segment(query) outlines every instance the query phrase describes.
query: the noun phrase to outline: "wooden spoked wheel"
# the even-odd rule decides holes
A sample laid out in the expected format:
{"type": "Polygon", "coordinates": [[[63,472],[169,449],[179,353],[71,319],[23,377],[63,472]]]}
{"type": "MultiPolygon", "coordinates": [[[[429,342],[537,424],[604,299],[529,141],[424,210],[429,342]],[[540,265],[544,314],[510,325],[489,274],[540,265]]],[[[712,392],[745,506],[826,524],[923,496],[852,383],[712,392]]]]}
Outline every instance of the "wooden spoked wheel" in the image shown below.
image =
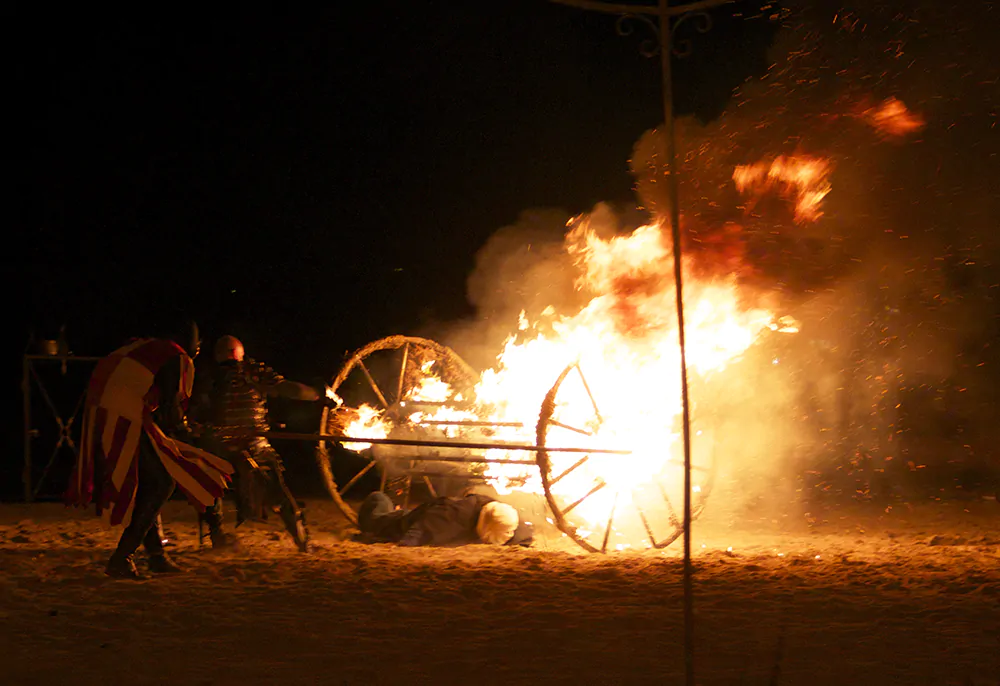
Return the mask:
{"type": "MultiPolygon", "coordinates": [[[[602,415],[600,401],[594,394],[583,369],[578,363],[565,368],[543,400],[536,429],[537,460],[546,500],[556,526],[583,549],[597,553],[634,547],[665,548],[683,534],[683,452],[680,436],[670,445],[670,432],[662,432],[668,439],[650,451],[632,444],[634,436],[627,432],[614,433],[614,419],[602,415]],[[630,455],[591,453],[581,450],[588,447],[592,449],[622,449],[635,451],[630,455]],[[547,448],[574,448],[580,452],[561,452],[547,448]]],[[[703,510],[715,480],[715,447],[710,432],[692,426],[692,522],[703,510]]],[[[673,418],[665,417],[663,421],[672,423],[673,418]]]]}
{"type": "MultiPolygon", "coordinates": [[[[409,415],[419,406],[462,406],[476,382],[477,375],[453,350],[428,339],[404,336],[391,336],[370,343],[351,354],[330,384],[330,388],[343,402],[338,407],[328,408],[321,415],[320,432],[329,435],[344,436],[348,426],[361,416],[363,407],[375,409],[392,427],[394,432],[406,431],[409,415]],[[420,400],[428,394],[420,390],[427,386],[428,379],[435,384],[434,400],[420,400]]],[[[364,445],[345,443],[344,448],[351,449],[360,448],[359,453],[368,460],[358,472],[342,484],[336,482],[325,440],[317,446],[316,457],[325,486],[340,510],[349,521],[357,523],[356,513],[346,500],[351,489],[377,465],[377,461],[364,445]]],[[[384,490],[388,476],[383,472],[382,485],[384,490]]]]}

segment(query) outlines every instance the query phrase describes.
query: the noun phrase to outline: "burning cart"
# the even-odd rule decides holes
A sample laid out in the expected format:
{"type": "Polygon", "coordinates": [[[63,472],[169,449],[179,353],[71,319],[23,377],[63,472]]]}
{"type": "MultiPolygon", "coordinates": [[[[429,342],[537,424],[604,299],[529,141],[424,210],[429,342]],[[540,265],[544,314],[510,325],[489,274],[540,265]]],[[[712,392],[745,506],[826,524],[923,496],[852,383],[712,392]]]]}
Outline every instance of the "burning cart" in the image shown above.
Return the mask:
{"type": "MultiPolygon", "coordinates": [[[[502,496],[542,498],[552,516],[546,519],[585,550],[596,552],[635,547],[665,548],[682,534],[683,524],[676,505],[682,501],[683,465],[666,442],[645,452],[634,448],[636,432],[615,430],[615,420],[604,413],[601,394],[610,392],[606,383],[594,385],[584,362],[574,361],[540,381],[548,390],[535,398],[532,409],[514,412],[501,382],[492,387],[450,348],[422,337],[392,336],[369,343],[353,353],[333,379],[328,392],[339,404],[323,412],[317,458],[324,483],[337,506],[352,523],[358,520],[351,503],[360,500],[358,484],[375,469],[380,476],[380,488],[405,507],[417,485],[432,495],[451,495],[475,485],[490,486],[502,496]],[[358,472],[340,484],[335,477],[327,442],[334,442],[361,455],[365,462],[358,472]]],[[[710,437],[701,431],[703,449],[693,455],[692,518],[701,513],[715,478],[715,452],[710,437]]]]}

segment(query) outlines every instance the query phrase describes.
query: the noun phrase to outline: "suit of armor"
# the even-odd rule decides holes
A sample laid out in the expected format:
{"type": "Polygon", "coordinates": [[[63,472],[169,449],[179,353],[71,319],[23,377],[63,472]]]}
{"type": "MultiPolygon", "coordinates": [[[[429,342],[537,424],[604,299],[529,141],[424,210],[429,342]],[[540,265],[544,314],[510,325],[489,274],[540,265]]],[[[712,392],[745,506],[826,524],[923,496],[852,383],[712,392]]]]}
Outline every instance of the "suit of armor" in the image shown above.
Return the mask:
{"type": "Polygon", "coordinates": [[[267,415],[266,396],[272,394],[285,379],[268,366],[247,357],[244,361],[219,364],[215,374],[211,377],[210,386],[206,391],[209,401],[207,423],[217,438],[230,451],[248,450],[254,454],[274,451],[265,437],[248,435],[247,432],[265,432],[270,430],[267,415]]]}
{"type": "MultiPolygon", "coordinates": [[[[283,478],[284,468],[280,457],[265,437],[253,433],[269,431],[266,396],[281,394],[281,384],[291,384],[267,365],[249,358],[238,361],[227,361],[219,364],[213,372],[204,376],[204,382],[195,391],[194,419],[203,426],[201,442],[203,448],[229,460],[237,470],[237,511],[238,525],[245,521],[264,518],[265,508],[277,508],[285,526],[300,549],[305,552],[307,546],[306,533],[301,513],[283,478]]],[[[204,515],[214,545],[223,545],[226,537],[222,530],[222,502],[220,498],[204,515]]]]}

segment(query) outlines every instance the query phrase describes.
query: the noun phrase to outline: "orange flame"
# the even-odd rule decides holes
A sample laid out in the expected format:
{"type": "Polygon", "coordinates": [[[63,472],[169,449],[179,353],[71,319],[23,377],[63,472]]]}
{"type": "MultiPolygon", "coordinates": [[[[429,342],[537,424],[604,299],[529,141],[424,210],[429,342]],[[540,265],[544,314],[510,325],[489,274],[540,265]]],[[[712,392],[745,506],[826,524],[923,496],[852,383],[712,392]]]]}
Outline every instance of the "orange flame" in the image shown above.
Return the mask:
{"type": "Polygon", "coordinates": [[[821,203],[831,189],[829,178],[832,168],[831,162],[827,159],[808,156],[779,156],[770,163],[760,162],[750,165],[737,166],[732,177],[739,191],[759,197],[775,188],[782,197],[794,197],[795,205],[795,220],[800,223],[817,220],[822,216],[821,203]]]}
{"type": "MultiPolygon", "coordinates": [[[[652,489],[669,489],[676,503],[682,482],[677,471],[681,406],[681,380],[671,245],[667,234],[658,223],[639,227],[629,235],[601,238],[586,217],[577,217],[565,237],[565,250],[578,267],[577,288],[591,296],[588,304],[575,314],[560,314],[546,307],[539,321],[530,322],[522,312],[494,367],[483,372],[474,390],[473,410],[443,407],[410,412],[408,419],[413,423],[473,420],[489,423],[490,427],[451,426],[443,430],[446,438],[534,444],[541,403],[563,369],[576,362],[578,373],[567,376],[555,399],[558,429],[548,437],[548,447],[627,450],[630,456],[589,453],[585,465],[569,470],[581,453],[549,453],[553,474],[567,473],[550,491],[565,504],[575,502],[601,482],[604,486],[574,509],[571,516],[581,532],[606,530],[609,509],[621,511],[652,489]]],[[[794,331],[793,322],[764,310],[742,307],[735,278],[700,278],[686,268],[685,307],[689,374],[704,377],[721,372],[765,331],[794,331]]],[[[543,489],[537,467],[520,464],[487,463],[484,474],[498,493],[542,494],[543,489]]],[[[363,405],[355,421],[346,428],[345,435],[379,438],[389,436],[393,424],[380,409],[363,405]]],[[[407,400],[439,400],[449,397],[447,385],[428,367],[421,385],[407,400]]],[[[525,460],[523,452],[496,448],[471,452],[486,459],[525,460]]],[[[642,542],[642,532],[614,541],[617,549],[642,542]]],[[[696,472],[692,490],[700,492],[706,473],[696,472]]],[[[658,513],[663,520],[673,515],[665,511],[658,513]]],[[[359,442],[353,449],[369,447],[359,442]]]]}
{"type": "MultiPolygon", "coordinates": [[[[493,367],[482,372],[467,409],[422,406],[407,417],[414,423],[458,422],[443,430],[448,437],[469,440],[536,444],[541,405],[558,377],[563,380],[551,401],[554,408],[546,439],[548,448],[630,451],[628,455],[610,454],[548,451],[552,474],[561,475],[549,492],[564,508],[573,503],[571,518],[578,535],[612,530],[608,513],[633,508],[646,528],[636,526],[638,519],[615,521],[614,549],[649,543],[649,520],[676,521],[668,496],[678,503],[684,482],[677,467],[682,399],[672,244],[664,225],[642,225],[629,234],[603,238],[585,215],[569,222],[563,249],[577,270],[576,288],[589,299],[578,312],[561,313],[548,306],[534,322],[522,312],[493,367]]],[[[797,332],[795,320],[745,305],[734,275],[714,276],[712,270],[700,269],[686,255],[684,296],[687,367],[692,379],[706,379],[725,370],[766,332],[797,332]]],[[[801,215],[819,216],[818,204],[829,190],[829,162],[814,158],[779,158],[773,162],[738,168],[734,177],[743,190],[781,183],[783,190],[794,189],[801,215]]],[[[486,463],[484,475],[499,494],[544,492],[538,470],[533,464],[486,463]]],[[[374,438],[389,435],[393,423],[377,408],[364,406],[345,435],[374,438]]],[[[420,387],[405,400],[447,400],[450,389],[428,366],[420,387]]],[[[470,451],[475,458],[525,461],[525,453],[497,448],[470,451]]],[[[691,472],[695,494],[707,484],[706,470],[691,472]]],[[[701,434],[695,415],[695,436],[701,434]]]]}
{"type": "Polygon", "coordinates": [[[866,108],[862,113],[862,117],[884,137],[898,139],[923,128],[925,124],[924,119],[918,115],[909,111],[903,102],[891,96],[877,107],[866,108]]]}
{"type": "MultiPolygon", "coordinates": [[[[552,317],[546,328],[553,333],[537,333],[527,340],[510,337],[495,368],[485,372],[477,389],[477,399],[494,407],[493,421],[519,421],[532,428],[537,421],[539,402],[551,388],[554,376],[570,362],[578,362],[581,379],[571,378],[558,401],[562,423],[575,429],[558,434],[561,447],[585,446],[632,450],[632,456],[590,457],[588,463],[560,481],[553,491],[569,500],[587,493],[597,478],[611,486],[586,501],[573,513],[596,529],[616,498],[618,508],[629,501],[631,493],[664,472],[678,437],[677,420],[681,412],[680,369],[671,249],[660,225],[641,226],[630,235],[601,239],[582,217],[566,236],[566,250],[575,257],[579,272],[577,286],[595,296],[577,315],[552,317]]],[[[769,311],[741,308],[734,278],[709,281],[689,280],[685,287],[688,368],[693,374],[706,375],[721,371],[775,321],[769,311]]],[[[497,479],[497,489],[542,492],[538,478],[529,471],[504,465],[491,465],[487,473],[497,479]]],[[[562,473],[580,456],[552,454],[553,473],[562,473]]]]}
{"type": "MultiPolygon", "coordinates": [[[[357,417],[347,425],[343,435],[354,437],[363,438],[383,439],[388,436],[392,425],[383,415],[382,411],[367,404],[362,404],[357,410],[357,417]]],[[[344,447],[349,450],[360,451],[370,448],[372,443],[344,443],[344,447]]]]}

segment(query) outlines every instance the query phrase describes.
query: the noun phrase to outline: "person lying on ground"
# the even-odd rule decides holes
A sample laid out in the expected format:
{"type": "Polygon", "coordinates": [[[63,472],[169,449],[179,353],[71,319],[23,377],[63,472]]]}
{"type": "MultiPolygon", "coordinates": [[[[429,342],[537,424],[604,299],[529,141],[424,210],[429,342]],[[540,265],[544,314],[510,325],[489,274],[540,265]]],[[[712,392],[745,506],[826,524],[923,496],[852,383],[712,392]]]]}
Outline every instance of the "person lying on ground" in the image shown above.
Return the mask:
{"type": "Polygon", "coordinates": [[[534,531],[531,523],[522,521],[516,508],[485,495],[473,494],[462,497],[438,497],[411,510],[395,509],[389,497],[380,492],[374,492],[367,497],[360,508],[358,520],[360,535],[357,539],[363,542],[391,542],[403,546],[458,546],[472,544],[511,545],[529,546],[532,542],[534,531]]]}

